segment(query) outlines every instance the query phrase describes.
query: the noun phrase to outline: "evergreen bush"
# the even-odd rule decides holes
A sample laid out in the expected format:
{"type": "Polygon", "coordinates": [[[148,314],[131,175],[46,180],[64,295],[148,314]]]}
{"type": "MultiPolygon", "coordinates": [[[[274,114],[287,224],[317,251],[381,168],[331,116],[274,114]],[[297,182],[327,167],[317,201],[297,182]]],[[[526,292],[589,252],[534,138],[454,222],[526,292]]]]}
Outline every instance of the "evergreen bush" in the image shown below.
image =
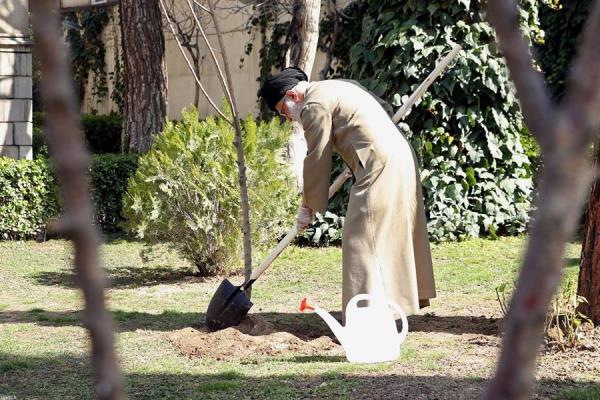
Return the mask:
{"type": "Polygon", "coordinates": [[[120,153],[121,149],[121,140],[122,120],[120,116],[115,114],[104,115],[84,114],[81,119],[83,131],[91,153],[95,154],[112,153],[120,153]]]}
{"type": "MultiPolygon", "coordinates": [[[[121,116],[114,114],[103,115],[89,114],[81,114],[81,124],[83,135],[89,150],[93,154],[103,154],[110,153],[117,154],[121,152],[121,140],[122,120],[121,116]]],[[[33,116],[33,149],[36,156],[47,156],[46,143],[42,133],[44,121],[44,113],[40,112],[35,112],[33,116]]]]}
{"type": "MultiPolygon", "coordinates": [[[[241,253],[242,221],[233,127],[223,119],[208,118],[200,122],[196,109],[183,112],[183,119],[178,123],[168,122],[162,134],[158,135],[152,149],[139,159],[139,168],[129,182],[124,211],[128,221],[126,226],[148,243],[165,242],[197,266],[201,274],[208,275],[224,271],[239,259],[241,253]]],[[[267,244],[281,235],[291,226],[298,201],[291,173],[279,155],[289,135],[289,125],[280,123],[278,119],[257,124],[251,116],[242,121],[250,203],[253,243],[259,246],[267,244]]]]}

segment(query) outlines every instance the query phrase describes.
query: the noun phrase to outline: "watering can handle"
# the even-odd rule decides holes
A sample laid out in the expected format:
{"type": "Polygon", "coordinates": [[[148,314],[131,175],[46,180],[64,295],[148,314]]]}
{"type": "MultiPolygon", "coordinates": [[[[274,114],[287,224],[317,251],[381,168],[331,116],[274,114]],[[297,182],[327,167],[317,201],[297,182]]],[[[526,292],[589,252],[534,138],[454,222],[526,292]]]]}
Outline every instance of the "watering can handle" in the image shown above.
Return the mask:
{"type": "Polygon", "coordinates": [[[396,302],[392,300],[388,300],[388,305],[389,305],[394,309],[397,311],[400,316],[402,323],[402,330],[399,334],[399,343],[402,343],[405,339],[408,333],[408,323],[406,315],[402,308],[396,302]]]}
{"type": "Polygon", "coordinates": [[[356,308],[359,301],[366,300],[373,300],[374,298],[371,294],[367,294],[365,292],[364,294],[360,294],[356,295],[352,298],[351,298],[346,307],[347,310],[356,308]]]}

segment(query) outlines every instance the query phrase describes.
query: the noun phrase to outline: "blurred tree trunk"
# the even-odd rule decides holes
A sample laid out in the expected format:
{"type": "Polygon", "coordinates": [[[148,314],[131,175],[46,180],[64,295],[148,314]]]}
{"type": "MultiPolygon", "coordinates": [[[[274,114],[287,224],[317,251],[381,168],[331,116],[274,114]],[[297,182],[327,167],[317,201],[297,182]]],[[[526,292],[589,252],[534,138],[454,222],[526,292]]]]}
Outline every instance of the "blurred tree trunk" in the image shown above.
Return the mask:
{"type": "MultiPolygon", "coordinates": [[[[310,79],[315,59],[317,46],[319,35],[319,23],[321,4],[321,0],[295,0],[294,4],[292,20],[289,28],[287,41],[288,39],[290,46],[286,55],[286,66],[296,66],[303,70],[310,79]]],[[[298,192],[302,191],[303,185],[303,163],[307,150],[307,146],[304,136],[304,132],[300,123],[293,121],[292,128],[292,132],[286,150],[286,157],[291,166],[296,179],[298,192]]]]}
{"type": "Polygon", "coordinates": [[[94,386],[95,398],[102,400],[119,400],[124,398],[123,382],[114,347],[113,322],[111,314],[106,309],[104,291],[106,281],[98,253],[100,241],[99,233],[92,224],[94,211],[89,191],[89,178],[87,174],[90,162],[90,158],[84,145],[80,127],[80,117],[74,94],[72,73],[69,69],[66,47],[59,29],[57,2],[53,0],[35,0],[30,3],[36,55],[40,63],[43,78],[39,85],[46,114],[44,129],[53,163],[58,178],[63,204],[63,212],[58,228],[72,240],[74,251],[74,267],[77,277],[76,281],[82,290],[84,303],[83,322],[89,333],[91,357],[95,382],[94,386]]]}
{"type": "Polygon", "coordinates": [[[487,400],[523,400],[531,398],[535,380],[535,371],[538,352],[543,342],[544,326],[549,306],[560,283],[563,271],[565,246],[574,233],[592,176],[589,159],[589,146],[597,135],[600,121],[597,117],[600,109],[600,35],[600,2],[595,2],[585,26],[575,61],[571,64],[565,95],[559,104],[554,102],[540,72],[536,68],[527,42],[520,32],[519,12],[514,0],[488,0],[487,5],[487,18],[495,29],[500,49],[504,55],[527,126],[539,142],[544,162],[539,175],[540,179],[535,213],[522,266],[506,319],[501,352],[496,371],[484,397],[487,400]]]}
{"type": "MultiPolygon", "coordinates": [[[[578,311],[587,316],[597,325],[600,321],[600,180],[596,179],[592,187],[588,200],[583,234],[578,287],[578,295],[584,297],[588,303],[581,303],[578,308],[578,311]]],[[[600,166],[600,138],[596,138],[594,149],[594,164],[596,172],[600,166]]]]}
{"type": "Polygon", "coordinates": [[[161,14],[158,1],[154,0],[138,1],[132,0],[120,0],[120,9],[123,57],[124,63],[124,87],[123,136],[125,143],[131,153],[143,153],[149,150],[153,142],[153,135],[161,131],[165,121],[167,110],[167,83],[164,36],[162,31],[161,14]]]}

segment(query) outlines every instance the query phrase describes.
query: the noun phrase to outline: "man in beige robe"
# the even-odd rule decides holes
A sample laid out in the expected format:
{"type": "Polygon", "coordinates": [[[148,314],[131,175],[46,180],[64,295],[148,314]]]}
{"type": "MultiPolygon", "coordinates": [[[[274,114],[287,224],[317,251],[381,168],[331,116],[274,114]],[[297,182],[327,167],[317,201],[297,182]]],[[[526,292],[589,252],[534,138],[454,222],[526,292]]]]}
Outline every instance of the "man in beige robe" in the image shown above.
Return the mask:
{"type": "Polygon", "coordinates": [[[344,316],[347,303],[356,294],[365,293],[384,296],[397,302],[409,316],[436,296],[431,257],[417,160],[410,144],[397,128],[378,100],[358,84],[343,80],[308,82],[305,73],[293,66],[268,79],[259,93],[271,108],[287,118],[299,121],[303,126],[308,149],[304,164],[304,201],[298,213],[298,226],[301,230],[310,224],[316,211],[324,212],[327,208],[333,150],[337,151],[353,173],[354,183],[351,189],[345,222],[342,244],[343,274],[342,303],[344,316]]]}

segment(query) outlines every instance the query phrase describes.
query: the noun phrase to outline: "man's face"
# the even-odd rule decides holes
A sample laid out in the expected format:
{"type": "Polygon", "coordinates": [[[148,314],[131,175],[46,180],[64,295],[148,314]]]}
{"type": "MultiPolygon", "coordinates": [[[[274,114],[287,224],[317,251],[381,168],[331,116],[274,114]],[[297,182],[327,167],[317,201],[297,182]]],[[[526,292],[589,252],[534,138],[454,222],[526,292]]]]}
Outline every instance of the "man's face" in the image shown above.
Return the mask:
{"type": "Polygon", "coordinates": [[[289,90],[284,96],[275,106],[276,111],[283,117],[289,120],[294,120],[299,121],[300,117],[300,113],[302,108],[302,96],[296,92],[289,90]]]}

